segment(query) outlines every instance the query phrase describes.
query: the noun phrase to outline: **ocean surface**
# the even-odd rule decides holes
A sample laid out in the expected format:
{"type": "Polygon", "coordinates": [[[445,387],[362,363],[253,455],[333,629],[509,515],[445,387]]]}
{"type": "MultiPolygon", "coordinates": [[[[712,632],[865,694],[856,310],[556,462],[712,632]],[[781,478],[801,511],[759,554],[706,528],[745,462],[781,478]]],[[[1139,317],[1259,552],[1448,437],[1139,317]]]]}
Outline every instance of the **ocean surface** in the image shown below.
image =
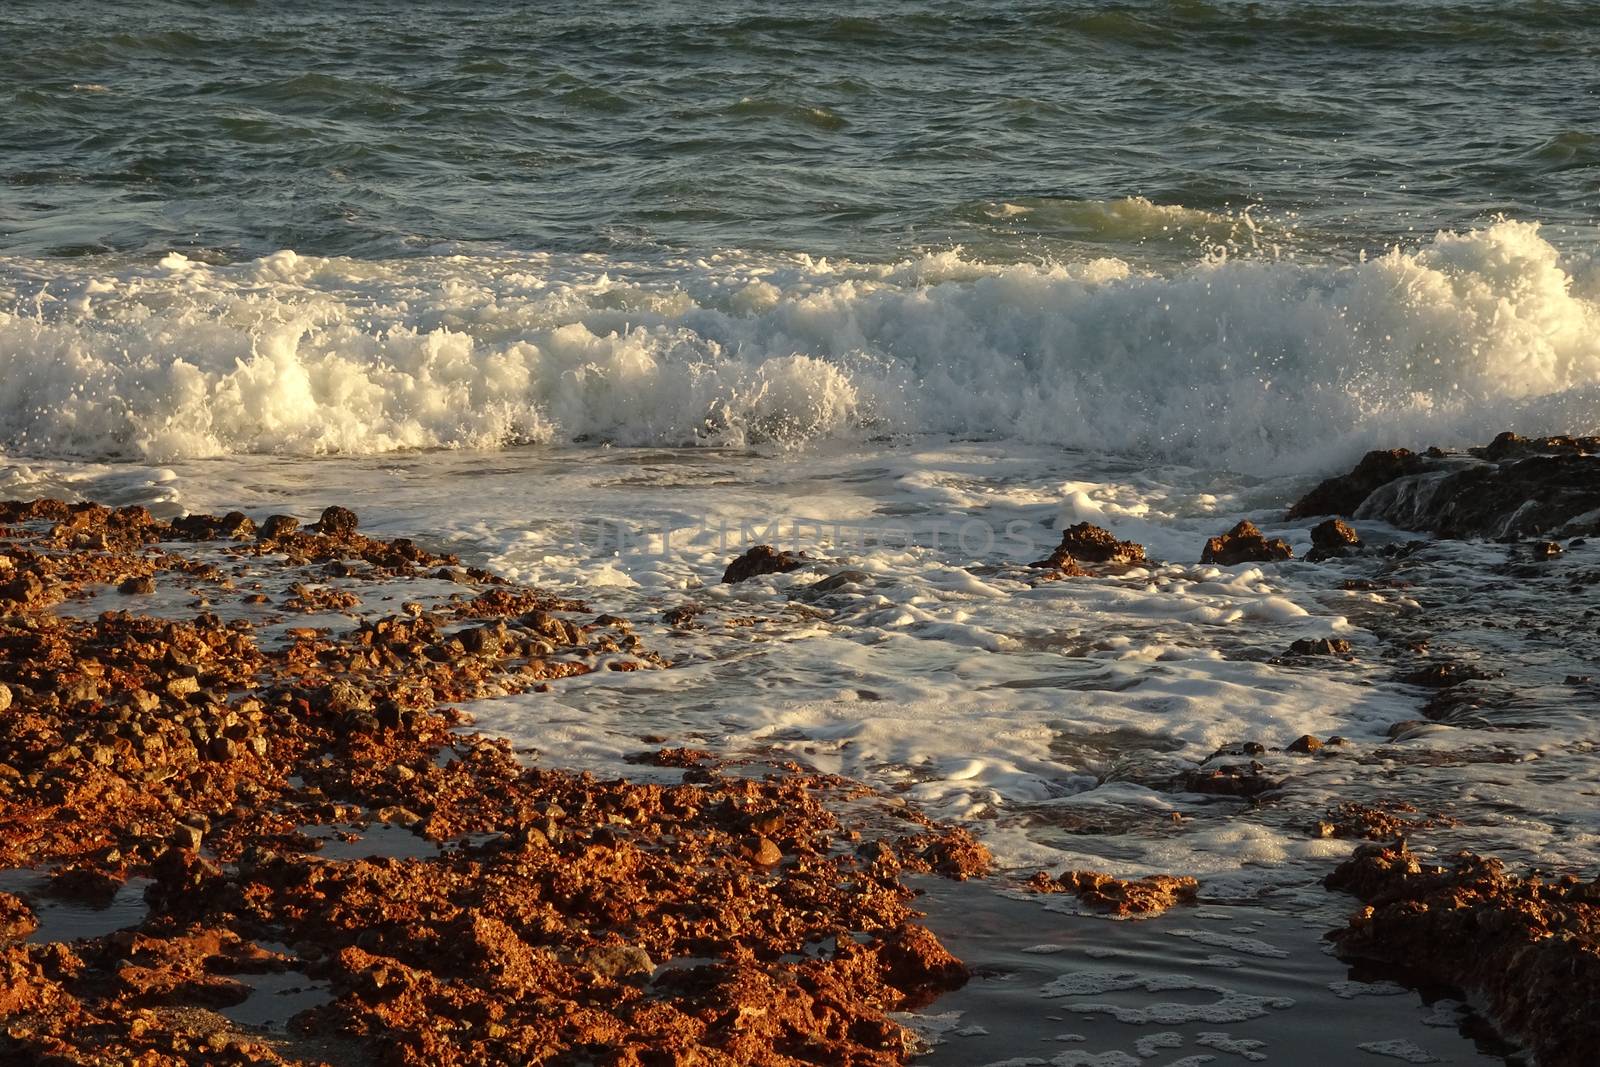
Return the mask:
{"type": "MultiPolygon", "coordinates": [[[[1502,545],[1436,543],[1407,562],[1404,589],[1344,591],[1370,564],[1199,567],[1203,541],[1248,515],[1305,551],[1310,530],[1280,517],[1299,492],[1375,447],[1482,444],[1495,434],[1600,430],[1600,2],[1261,2],[720,4],[266,3],[79,5],[10,0],[0,23],[0,495],[70,494],[161,509],[315,512],[347,503],[373,532],[414,537],[633,619],[674,670],[565,680],[551,693],[484,702],[472,714],[543,762],[619,774],[650,737],[736,755],[776,755],[855,775],[974,828],[1008,866],[1196,873],[1213,904],[1265,901],[1336,924],[1316,880],[1352,846],[1307,831],[1330,803],[1402,800],[1462,823],[1419,849],[1475,848],[1547,870],[1593,870],[1599,850],[1600,770],[1587,714],[1594,587],[1514,581],[1502,545]],[[1259,807],[1176,792],[1162,784],[1228,743],[1284,744],[1306,732],[1348,737],[1358,759],[1299,761],[1283,801],[1259,807]],[[1389,736],[1429,695],[1393,680],[1393,648],[1424,637],[1443,655],[1508,670],[1511,703],[1389,736]],[[1024,567],[1082,519],[1146,544],[1157,563],[1125,575],[1030,585],[1024,567]],[[731,587],[718,583],[727,560],[757,540],[810,551],[816,567],[731,587]],[[1347,637],[1357,659],[1317,668],[1273,662],[1294,638],[1347,637]],[[685,603],[706,607],[695,632],[657,620],[685,603]]],[[[1587,548],[1549,565],[1563,578],[1592,567],[1587,548]]],[[[1361,532],[1378,543],[1412,536],[1368,522],[1361,532]]]]}

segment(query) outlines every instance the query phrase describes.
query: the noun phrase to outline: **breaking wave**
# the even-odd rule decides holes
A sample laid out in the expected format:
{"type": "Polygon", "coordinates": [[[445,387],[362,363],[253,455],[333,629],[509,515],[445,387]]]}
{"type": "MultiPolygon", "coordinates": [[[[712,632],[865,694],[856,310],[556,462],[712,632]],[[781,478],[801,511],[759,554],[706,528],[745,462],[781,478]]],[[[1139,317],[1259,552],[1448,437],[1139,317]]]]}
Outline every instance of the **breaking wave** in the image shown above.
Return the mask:
{"type": "Polygon", "coordinates": [[[1507,221],[1352,263],[1212,258],[1173,273],[1144,273],[1114,258],[1050,265],[983,264],[950,252],[888,265],[742,253],[654,261],[510,253],[383,260],[307,257],[287,251],[245,263],[213,267],[172,254],[157,264],[111,266],[99,260],[0,260],[0,447],[16,455],[161,460],[244,452],[358,453],[551,441],[731,445],[918,433],[1025,439],[1252,470],[1303,470],[1336,465],[1364,447],[1478,439],[1493,431],[1595,430],[1600,423],[1600,275],[1590,263],[1565,261],[1534,224],[1507,221]]]}

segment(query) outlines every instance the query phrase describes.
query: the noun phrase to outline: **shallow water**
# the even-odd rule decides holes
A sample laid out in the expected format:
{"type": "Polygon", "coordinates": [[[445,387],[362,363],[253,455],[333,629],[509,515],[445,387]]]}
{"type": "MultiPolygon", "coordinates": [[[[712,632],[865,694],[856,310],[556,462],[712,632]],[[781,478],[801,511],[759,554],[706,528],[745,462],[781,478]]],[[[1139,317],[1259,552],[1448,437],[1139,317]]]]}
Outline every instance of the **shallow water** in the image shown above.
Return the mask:
{"type": "MultiPolygon", "coordinates": [[[[1204,540],[1248,514],[1305,553],[1308,527],[1278,518],[1305,478],[1267,479],[1034,446],[948,441],[901,446],[815,447],[803,452],[551,448],[296,460],[257,456],[182,462],[166,468],[48,463],[12,467],[0,488],[7,496],[65,492],[176,509],[290,512],[308,519],[332,501],[353,507],[373,534],[406,536],[637,621],[643,643],[669,657],[672,670],[561,679],[550,691],[476,703],[468,709],[484,729],[513,738],[528,759],[616,774],[645,773],[624,759],[663,738],[732,755],[776,755],[856,776],[976,829],[1005,865],[1196,873],[1217,899],[1241,899],[1324,872],[1353,845],[1310,832],[1327,807],[1343,801],[1404,801],[1462,825],[1415,836],[1418,850],[1472,848],[1541,867],[1583,870],[1600,861],[1600,794],[1580,784],[1600,777],[1586,711],[1592,665],[1593,545],[1534,568],[1507,546],[1444,541],[1400,559],[1219,567],[1196,565],[1204,540]],[[1182,792],[1171,781],[1224,747],[1250,741],[1278,749],[1305,732],[1350,743],[1317,759],[1270,752],[1257,757],[1287,789],[1266,805],[1182,792]],[[1063,526],[1087,519],[1150,546],[1151,567],[1036,586],[1027,562],[1047,555],[1063,526]],[[1486,706],[1389,738],[1393,724],[1418,719],[1432,691],[1394,681],[1397,672],[1436,661],[1464,661],[1508,676],[1483,684],[1486,706]],[[807,569],[726,586],[719,581],[727,561],[752,540],[781,541],[817,557],[807,569]],[[1345,637],[1355,659],[1277,660],[1296,638],[1345,637]],[[664,612],[692,603],[705,609],[688,630],[661,620],[664,612]],[[1343,580],[1377,575],[1398,587],[1346,592],[1343,580]],[[1426,637],[1426,658],[1404,651],[1426,637]]],[[[1358,521],[1369,542],[1403,544],[1411,535],[1358,521]]]]}

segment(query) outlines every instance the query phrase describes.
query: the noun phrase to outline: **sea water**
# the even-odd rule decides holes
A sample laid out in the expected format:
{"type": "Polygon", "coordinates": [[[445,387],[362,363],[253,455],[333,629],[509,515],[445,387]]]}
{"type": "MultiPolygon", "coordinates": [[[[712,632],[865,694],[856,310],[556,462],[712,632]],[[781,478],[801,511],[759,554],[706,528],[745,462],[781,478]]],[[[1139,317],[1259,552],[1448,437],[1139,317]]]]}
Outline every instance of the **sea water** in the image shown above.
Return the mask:
{"type": "MultiPolygon", "coordinates": [[[[631,619],[672,670],[584,677],[468,709],[533,761],[639,775],[626,756],[665,742],[848,773],[975,830],[1007,868],[1195,873],[1213,907],[1275,901],[1338,924],[1314,882],[1353,846],[1310,831],[1325,808],[1344,800],[1408,802],[1461,825],[1413,843],[1425,853],[1472,847],[1536,869],[1592,872],[1600,857],[1600,765],[1591,739],[1594,547],[1578,547],[1532,574],[1501,544],[1435,542],[1398,563],[1392,588],[1345,590],[1372,561],[1201,566],[1203,541],[1248,516],[1306,553],[1310,523],[1283,520],[1286,504],[1372,447],[1481,444],[1494,434],[1600,430],[1600,280],[1596,220],[1596,4],[1218,2],[514,5],[486,3],[62,6],[21,0],[0,17],[0,495],[73,495],[158,509],[314,513],[342,502],[375,534],[408,536],[631,619]],[[1262,757],[1286,790],[1262,806],[1175,791],[1172,780],[1227,745],[1282,746],[1304,732],[1349,739],[1338,758],[1262,757]],[[1487,708],[1391,734],[1430,694],[1394,680],[1400,648],[1426,638],[1434,654],[1509,673],[1487,708]],[[1026,566],[1080,520],[1149,546],[1147,567],[1038,585],[1026,566]],[[728,559],[759,540],[810,553],[807,569],[723,586],[728,559]],[[1354,660],[1278,661],[1293,639],[1348,639],[1354,660]],[[703,608],[692,630],[661,618],[684,605],[703,608]]],[[[1369,542],[1401,544],[1413,535],[1364,522],[1369,542]]]]}

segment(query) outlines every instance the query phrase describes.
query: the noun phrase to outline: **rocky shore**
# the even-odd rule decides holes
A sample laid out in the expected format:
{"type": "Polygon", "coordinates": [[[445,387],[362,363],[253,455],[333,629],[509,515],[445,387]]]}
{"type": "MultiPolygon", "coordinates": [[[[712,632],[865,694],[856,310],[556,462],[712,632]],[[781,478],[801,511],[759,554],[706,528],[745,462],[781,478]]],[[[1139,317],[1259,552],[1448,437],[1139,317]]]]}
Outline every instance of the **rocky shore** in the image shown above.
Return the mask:
{"type": "Polygon", "coordinates": [[[192,516],[169,525],[143,510],[44,501],[0,507],[0,869],[33,871],[41,885],[29,894],[0,893],[0,1057],[9,1062],[92,1064],[469,1063],[753,1064],[906,1062],[916,1043],[889,1015],[963,983],[966,969],[919,923],[903,871],[935,871],[958,879],[987,870],[988,855],[961,831],[934,827],[902,803],[794,766],[734,766],[683,749],[641,752],[639,762],[678,769],[678,784],[620,782],[522,765],[502,742],[469,732],[454,702],[528,689],[570,673],[659,667],[620,618],[589,616],[583,604],[515,586],[408,543],[363,537],[352,512],[331,507],[305,532],[290,517],[192,516]],[[104,902],[142,884],[143,915],[134,926],[91,937],[36,929],[44,901],[104,902]],[[236,1024],[227,1015],[269,977],[288,975],[315,994],[285,1035],[236,1024]]]}
{"type": "MultiPolygon", "coordinates": [[[[618,781],[531,763],[502,740],[475,732],[459,705],[597,671],[654,671],[669,666],[624,620],[401,541],[366,537],[355,514],[336,505],[307,527],[291,516],[193,515],[166,523],[144,510],[43,500],[0,506],[0,1060],[68,1064],[900,1064],[927,1050],[901,1015],[963,985],[970,972],[921,921],[913,875],[968,879],[991,874],[988,852],[965,831],[935,824],[903,799],[786,761],[735,761],[658,739],[630,757],[639,773],[618,781]],[[135,913],[112,929],[76,929],[58,916],[132,901],[135,913]],[[286,1027],[253,1023],[265,989],[294,992],[286,1027]]],[[[1301,809],[1294,834],[1367,843],[1328,876],[1327,888],[1359,899],[1348,925],[1329,935],[1342,959],[1469,997],[1545,1067],[1585,1064],[1600,1038],[1590,1017],[1600,975],[1600,881],[1514,872],[1484,854],[1427,863],[1410,845],[1425,834],[1436,849],[1458,826],[1447,808],[1409,804],[1392,800],[1301,809]]],[[[1427,542],[1396,540],[1393,529],[1512,543],[1507,570],[1543,582],[1564,545],[1600,529],[1600,461],[1591,438],[1500,439],[1466,453],[1380,451],[1304,496],[1274,533],[1308,519],[1312,546],[1302,563],[1289,542],[1243,519],[1206,543],[1198,566],[1283,565],[1329,575],[1332,596],[1406,590],[1427,557],[1427,542]]],[[[1501,673],[1435,650],[1409,626],[1372,616],[1389,680],[1419,694],[1420,718],[1395,723],[1379,752],[1331,736],[1241,740],[1142,784],[1251,811],[1289,810],[1302,766],[1406,765],[1405,740],[1453,725],[1482,725],[1501,673]]],[[[1020,899],[1070,903],[1086,912],[1143,919],[1205,902],[1206,884],[1180,872],[1128,879],[1074,870],[1012,872],[1002,885],[1020,899]]],[[[1027,587],[1144,572],[1146,547],[1080,521],[1047,558],[1008,571],[1027,587]]],[[[800,553],[758,545],[727,564],[724,585],[799,572],[800,601],[870,577],[800,553]]],[[[1330,635],[1294,640],[1266,662],[1290,670],[1349,670],[1359,650],[1330,635]]],[[[692,601],[661,616],[677,635],[693,635],[711,609],[692,601]]]]}

